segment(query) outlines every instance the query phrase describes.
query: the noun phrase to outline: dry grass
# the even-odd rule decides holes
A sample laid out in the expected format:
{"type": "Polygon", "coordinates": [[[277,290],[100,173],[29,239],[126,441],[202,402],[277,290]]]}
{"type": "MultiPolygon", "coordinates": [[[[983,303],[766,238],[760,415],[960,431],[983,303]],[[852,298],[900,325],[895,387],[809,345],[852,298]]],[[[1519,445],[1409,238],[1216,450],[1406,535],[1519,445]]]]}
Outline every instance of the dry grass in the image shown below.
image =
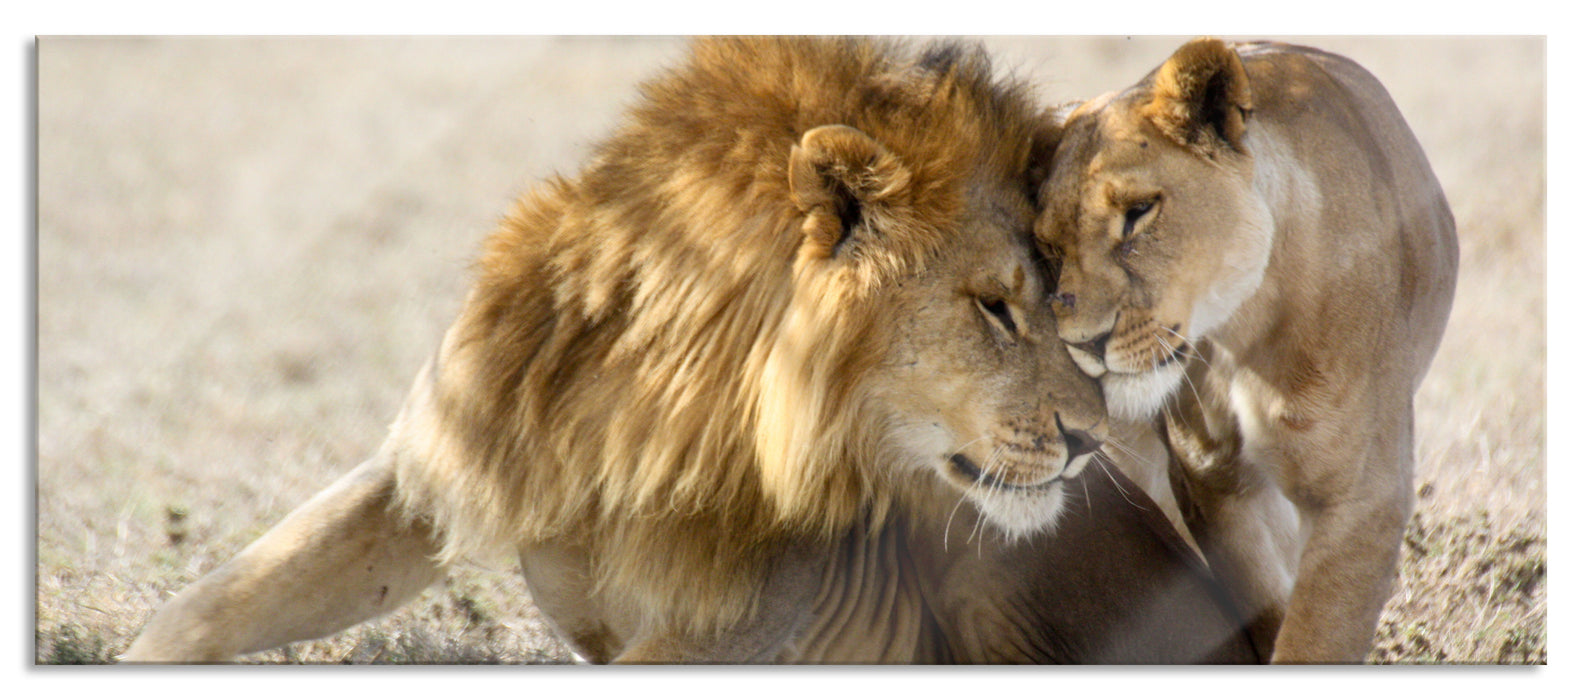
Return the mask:
{"type": "MultiPolygon", "coordinates": [[[[645,77],[681,48],[673,39],[44,39],[39,44],[37,663],[104,663],[120,652],[163,599],[240,549],[290,509],[374,450],[413,376],[459,304],[475,247],[515,193],[551,172],[571,172],[645,77]]],[[[1420,505],[1404,554],[1400,588],[1386,612],[1373,660],[1382,662],[1542,663],[1547,660],[1545,418],[1544,47],[1541,39],[1315,38],[1308,42],[1352,56],[1380,75],[1417,131],[1452,202],[1462,235],[1462,275],[1448,335],[1417,402],[1420,505]]],[[[488,561],[464,568],[397,615],[330,638],[248,658],[261,663],[527,663],[570,659],[541,623],[510,561],[488,561]]],[[[986,41],[1000,59],[1038,82],[1050,101],[1086,96],[1129,84],[1170,53],[1179,38],[996,39],[986,41]]]]}
{"type": "Polygon", "coordinates": [[[1371,661],[1382,663],[1507,663],[1530,664],[1547,662],[1547,572],[1546,543],[1542,521],[1518,523],[1514,528],[1498,528],[1485,513],[1473,518],[1463,516],[1432,518],[1422,509],[1414,517],[1405,539],[1401,590],[1382,619],[1371,661]]]}

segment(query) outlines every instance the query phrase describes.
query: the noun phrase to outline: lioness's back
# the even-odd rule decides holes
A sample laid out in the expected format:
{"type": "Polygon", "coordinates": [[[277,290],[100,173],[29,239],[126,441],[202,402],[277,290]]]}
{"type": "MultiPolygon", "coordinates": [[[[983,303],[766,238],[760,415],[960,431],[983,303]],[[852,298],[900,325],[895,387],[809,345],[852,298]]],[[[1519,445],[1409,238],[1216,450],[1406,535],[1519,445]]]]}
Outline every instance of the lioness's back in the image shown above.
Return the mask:
{"type": "MultiPolygon", "coordinates": [[[[1271,42],[1254,42],[1236,45],[1252,82],[1256,114],[1264,111],[1275,118],[1260,120],[1283,133],[1305,167],[1326,169],[1331,183],[1347,183],[1324,196],[1348,196],[1376,202],[1379,226],[1392,230],[1402,263],[1397,269],[1398,298],[1414,302],[1403,320],[1408,325],[1401,337],[1410,341],[1416,358],[1414,386],[1421,382],[1442,335],[1454,293],[1459,251],[1453,213],[1422,147],[1385,86],[1373,74],[1352,59],[1312,47],[1271,42]]],[[[1347,225],[1332,233],[1345,236],[1347,225]]]]}

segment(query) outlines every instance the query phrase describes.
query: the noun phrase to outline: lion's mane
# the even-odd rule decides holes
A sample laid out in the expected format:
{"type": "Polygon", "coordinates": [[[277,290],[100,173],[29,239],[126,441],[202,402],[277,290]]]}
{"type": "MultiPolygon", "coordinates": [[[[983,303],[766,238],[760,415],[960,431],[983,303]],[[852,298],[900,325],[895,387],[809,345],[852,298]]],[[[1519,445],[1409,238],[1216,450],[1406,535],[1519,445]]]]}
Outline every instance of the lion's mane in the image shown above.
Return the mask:
{"type": "Polygon", "coordinates": [[[914,53],[895,43],[847,39],[726,39],[699,40],[685,64],[646,85],[623,125],[576,178],[552,180],[524,198],[487,242],[464,308],[430,370],[434,384],[427,414],[399,418],[430,423],[422,430],[394,431],[412,441],[398,470],[405,511],[432,520],[444,537],[446,557],[482,548],[569,537],[587,543],[597,585],[630,592],[635,609],[687,610],[681,623],[697,631],[729,624],[753,608],[755,578],[773,544],[787,537],[836,534],[862,519],[875,522],[904,500],[912,482],[888,473],[855,387],[878,356],[872,330],[885,321],[884,308],[866,302],[877,289],[944,250],[969,177],[1021,178],[1038,111],[1023,84],[992,75],[983,51],[942,43],[914,53]],[[869,134],[905,162],[911,179],[890,197],[892,255],[863,274],[814,275],[802,250],[804,217],[788,196],[788,155],[805,131],[826,124],[846,124],[869,134]]]}

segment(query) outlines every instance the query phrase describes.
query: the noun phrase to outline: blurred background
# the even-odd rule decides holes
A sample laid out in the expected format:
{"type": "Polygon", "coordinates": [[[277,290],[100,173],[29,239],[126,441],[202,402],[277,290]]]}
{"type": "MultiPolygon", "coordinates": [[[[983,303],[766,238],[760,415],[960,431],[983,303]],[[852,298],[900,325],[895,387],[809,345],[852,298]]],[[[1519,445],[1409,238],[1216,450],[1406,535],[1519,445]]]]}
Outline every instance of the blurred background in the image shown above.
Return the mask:
{"type": "MultiPolygon", "coordinates": [[[[41,37],[38,42],[36,662],[104,663],[123,650],[160,602],[246,545],[295,506],[373,453],[422,364],[459,308],[478,246],[514,198],[550,174],[574,174],[646,78],[681,57],[686,40],[675,38],[205,38],[41,37]]],[[[1541,37],[1281,37],[1350,56],[1374,73],[1392,93],[1425,148],[1452,205],[1461,233],[1461,276],[1448,332],[1417,400],[1418,509],[1403,547],[1402,577],[1379,629],[1374,662],[1530,663],[1547,661],[1547,522],[1545,462],[1545,42],[1541,37]]],[[[563,662],[571,659],[540,621],[511,560],[471,561],[395,616],[332,637],[247,657],[256,662],[563,662]]],[[[1189,37],[987,37],[982,39],[1001,68],[1033,81],[1050,105],[1133,84],[1189,37]]]]}

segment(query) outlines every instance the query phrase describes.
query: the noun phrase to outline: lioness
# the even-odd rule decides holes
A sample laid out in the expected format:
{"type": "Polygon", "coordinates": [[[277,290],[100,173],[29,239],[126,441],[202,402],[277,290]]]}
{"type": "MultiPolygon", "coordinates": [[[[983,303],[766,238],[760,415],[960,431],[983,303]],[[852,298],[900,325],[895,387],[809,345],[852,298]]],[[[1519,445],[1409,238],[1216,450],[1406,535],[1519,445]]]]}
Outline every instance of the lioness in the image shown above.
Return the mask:
{"type": "Polygon", "coordinates": [[[564,639],[590,662],[1248,661],[1250,646],[1219,605],[1217,589],[1136,491],[1087,465],[1107,432],[1100,389],[1064,352],[1032,242],[1031,164],[1044,158],[1054,127],[1017,83],[995,80],[985,54],[946,43],[916,55],[886,42],[781,38],[700,40],[686,65],[648,84],[626,123],[576,179],[556,179],[523,200],[487,242],[470,295],[377,454],[160,610],[124,657],[134,661],[211,661],[328,633],[394,608],[437,579],[446,560],[500,544],[516,549],[535,601],[564,639]],[[1068,500],[1076,512],[1069,545],[1049,532],[1068,500]]]}
{"type": "Polygon", "coordinates": [[[1041,191],[1036,236],[1055,266],[1060,333],[1082,370],[1101,380],[1112,416],[1134,421],[1159,421],[1171,451],[1174,484],[1210,565],[1230,582],[1254,624],[1261,651],[1277,662],[1355,662],[1364,659],[1390,588],[1403,529],[1413,506],[1412,398],[1441,340],[1456,284],[1457,244],[1453,217],[1425,156],[1383,86],[1353,61],[1315,49],[1268,43],[1234,45],[1204,38],[1187,44],[1135,86],[1080,104],[1067,116],[1049,177],[1041,191]]]}

